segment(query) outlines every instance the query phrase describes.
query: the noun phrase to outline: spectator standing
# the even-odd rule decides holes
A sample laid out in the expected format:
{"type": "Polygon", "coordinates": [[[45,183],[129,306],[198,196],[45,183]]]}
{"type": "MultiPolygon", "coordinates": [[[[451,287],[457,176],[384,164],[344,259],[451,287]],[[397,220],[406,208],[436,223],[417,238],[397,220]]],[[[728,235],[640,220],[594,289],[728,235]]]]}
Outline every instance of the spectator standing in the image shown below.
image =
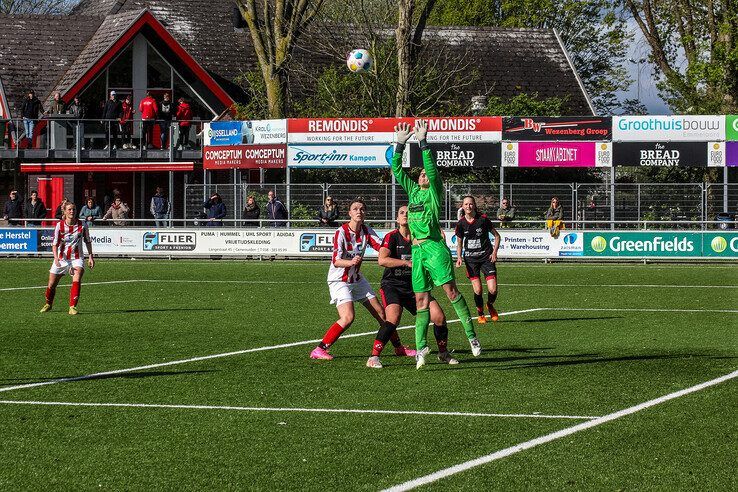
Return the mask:
{"type": "Polygon", "coordinates": [[[497,218],[500,222],[500,228],[509,228],[512,221],[514,220],[516,209],[510,205],[508,198],[503,198],[500,206],[497,212],[497,218]]]}
{"type": "Polygon", "coordinates": [[[157,187],[154,195],[151,200],[150,207],[151,214],[155,219],[156,227],[168,227],[168,220],[170,216],[170,203],[165,195],[162,187],[157,187]]]}
{"type": "MultiPolygon", "coordinates": [[[[32,190],[30,194],[30,199],[25,203],[23,216],[28,219],[42,219],[46,217],[47,210],[42,200],[38,197],[38,193],[36,190],[32,190]]],[[[33,221],[28,224],[34,226],[41,226],[41,221],[33,221]]]]}
{"type": "Polygon", "coordinates": [[[214,193],[209,199],[204,202],[203,208],[208,210],[207,215],[207,227],[220,227],[223,225],[222,220],[226,215],[226,207],[222,199],[218,193],[214,193]]]}
{"type": "Polygon", "coordinates": [[[147,149],[152,148],[153,130],[158,111],[157,101],[152,97],[150,92],[147,92],[145,98],[140,101],[139,108],[141,115],[142,122],[141,147],[147,149]]]}
{"type": "Polygon", "coordinates": [[[247,199],[247,201],[243,213],[243,220],[244,218],[243,227],[260,227],[260,221],[258,220],[260,217],[260,208],[251,194],[247,199]]]}
{"type": "Polygon", "coordinates": [[[171,100],[169,93],[164,93],[159,112],[159,119],[160,137],[161,149],[164,150],[170,143],[169,138],[172,119],[176,111],[175,105],[171,100]]]}
{"type": "Polygon", "coordinates": [[[65,207],[69,201],[68,199],[65,195],[62,199],[61,203],[59,205],[56,209],[54,215],[55,219],[60,220],[62,219],[64,214],[63,212],[65,208],[65,207]]]}
{"type": "Polygon", "coordinates": [[[72,103],[67,108],[67,114],[72,115],[76,121],[72,123],[73,129],[73,133],[75,136],[75,149],[79,144],[82,150],[84,150],[84,122],[79,120],[84,120],[86,113],[86,108],[82,103],[79,96],[75,96],[72,103]]]}
{"type": "Polygon", "coordinates": [[[16,189],[12,189],[9,194],[9,198],[4,207],[4,214],[3,219],[8,221],[9,225],[22,225],[19,221],[12,219],[19,219],[23,217],[23,205],[18,195],[18,191],[16,189]]]}
{"type": "Polygon", "coordinates": [[[65,105],[60,95],[60,91],[55,91],[47,114],[54,115],[60,115],[65,113],[65,105]]]}
{"type": "Polygon", "coordinates": [[[331,196],[327,196],[325,200],[324,205],[320,207],[318,214],[319,225],[322,226],[337,228],[338,226],[337,220],[339,216],[339,209],[337,205],[333,200],[331,196]]]}
{"type": "Polygon", "coordinates": [[[78,217],[89,225],[92,225],[93,222],[102,218],[103,216],[100,206],[96,204],[93,197],[88,197],[85,205],[81,209],[78,217]]]}
{"type": "Polygon", "coordinates": [[[21,114],[24,124],[25,136],[27,143],[27,147],[31,147],[33,143],[33,135],[36,122],[38,119],[42,110],[41,102],[35,95],[35,90],[29,90],[21,106],[21,114]]]}
{"type": "Polygon", "coordinates": [[[137,147],[132,143],[133,125],[133,121],[132,121],[135,111],[132,104],[131,95],[127,95],[121,105],[121,116],[119,120],[122,136],[122,149],[134,149],[137,147]]]}
{"type": "Polygon", "coordinates": [[[105,125],[109,140],[108,145],[104,146],[106,150],[112,147],[113,151],[118,148],[119,140],[119,122],[122,112],[122,106],[118,99],[115,91],[111,91],[109,98],[106,102],[103,109],[103,118],[105,121],[105,125]]]}
{"type": "Polygon", "coordinates": [[[551,200],[551,204],[545,215],[546,223],[546,228],[550,231],[551,236],[555,238],[559,236],[560,230],[564,228],[563,219],[563,208],[560,204],[558,197],[553,197],[551,200]]]}
{"type": "Polygon", "coordinates": [[[128,225],[128,221],[124,220],[129,218],[130,208],[122,200],[121,196],[116,196],[111,206],[103,217],[104,220],[112,219],[112,224],[116,226],[123,227],[128,225]]]}
{"type": "Polygon", "coordinates": [[[176,118],[178,122],[179,132],[177,150],[182,150],[187,149],[190,145],[189,140],[189,136],[192,117],[192,109],[183,96],[178,99],[178,104],[176,114],[176,118]]]}
{"type": "Polygon", "coordinates": [[[282,222],[288,218],[288,213],[286,208],[282,202],[276,198],[275,192],[270,190],[268,193],[268,201],[266,206],[267,212],[267,218],[273,221],[270,225],[273,227],[286,227],[286,222],[282,222]]]}

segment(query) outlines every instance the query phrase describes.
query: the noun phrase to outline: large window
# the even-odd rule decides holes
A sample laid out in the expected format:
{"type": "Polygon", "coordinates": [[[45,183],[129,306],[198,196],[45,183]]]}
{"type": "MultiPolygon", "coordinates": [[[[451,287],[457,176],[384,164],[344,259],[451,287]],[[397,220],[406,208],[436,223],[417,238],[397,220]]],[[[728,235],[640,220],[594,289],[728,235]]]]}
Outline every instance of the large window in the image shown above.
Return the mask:
{"type": "Polygon", "coordinates": [[[172,72],[171,68],[167,62],[159,56],[159,54],[148,44],[147,59],[147,89],[170,89],[172,84],[172,72]]]}
{"type": "Polygon", "coordinates": [[[108,86],[111,88],[131,88],[133,85],[133,52],[132,45],[128,45],[123,51],[112,63],[108,69],[108,86]]]}
{"type": "Polygon", "coordinates": [[[193,115],[193,119],[199,119],[208,121],[213,118],[213,113],[204,105],[200,99],[179,76],[180,75],[175,74],[174,93],[174,100],[176,101],[181,97],[185,97],[191,108],[193,115]]]}

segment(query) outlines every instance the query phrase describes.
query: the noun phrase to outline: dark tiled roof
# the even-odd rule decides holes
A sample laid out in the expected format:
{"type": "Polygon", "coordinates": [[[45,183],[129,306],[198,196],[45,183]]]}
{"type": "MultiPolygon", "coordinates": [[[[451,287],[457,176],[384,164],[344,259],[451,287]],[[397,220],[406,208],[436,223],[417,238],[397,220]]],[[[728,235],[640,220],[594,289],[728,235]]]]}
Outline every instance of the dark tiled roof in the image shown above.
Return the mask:
{"type": "Polygon", "coordinates": [[[114,42],[120,38],[144,11],[129,11],[112,15],[108,15],[83,49],[61,79],[56,87],[63,94],[72,87],[72,86],[103,54],[107,52],[114,42]]]}
{"type": "Polygon", "coordinates": [[[17,108],[23,98],[24,92],[33,88],[42,102],[76,58],[87,42],[103,21],[103,17],[73,15],[69,16],[47,15],[0,15],[0,72],[9,106],[12,115],[17,116],[17,108]]]}

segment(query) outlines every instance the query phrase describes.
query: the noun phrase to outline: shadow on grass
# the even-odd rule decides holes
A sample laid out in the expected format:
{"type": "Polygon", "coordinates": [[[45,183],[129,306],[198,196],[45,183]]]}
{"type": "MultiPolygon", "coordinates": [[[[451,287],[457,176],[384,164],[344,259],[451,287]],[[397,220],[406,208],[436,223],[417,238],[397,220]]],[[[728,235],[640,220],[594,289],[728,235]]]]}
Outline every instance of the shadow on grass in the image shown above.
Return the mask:
{"type": "Polygon", "coordinates": [[[77,382],[93,380],[116,379],[134,379],[154,377],[203,374],[217,372],[217,370],[191,370],[189,371],[147,371],[113,374],[108,374],[91,377],[84,377],[84,379],[74,379],[81,376],[67,376],[47,377],[25,378],[16,378],[0,379],[0,388],[7,386],[12,386],[18,384],[28,384],[39,383],[63,379],[73,379],[69,382],[77,382]]]}
{"type": "MultiPolygon", "coordinates": [[[[534,347],[530,348],[512,347],[497,347],[499,348],[484,349],[484,353],[496,352],[531,353],[535,353],[553,349],[553,347],[534,347]]],[[[337,352],[333,354],[336,358],[347,359],[367,359],[369,354],[358,355],[348,354],[344,355],[337,352]]],[[[394,348],[391,346],[387,346],[382,353],[382,359],[392,357],[402,358],[402,356],[396,356],[394,353],[394,348]]],[[[470,350],[466,349],[456,350],[452,349],[452,354],[471,354],[470,350]]],[[[429,357],[433,357],[436,351],[435,342],[430,340],[429,341],[429,345],[431,348],[432,352],[429,357]]],[[[488,358],[487,361],[499,361],[504,359],[499,359],[488,358]]],[[[531,357],[520,357],[520,359],[526,359],[531,357]]],[[[539,357],[547,357],[542,355],[539,357]]]]}
{"type": "Polygon", "coordinates": [[[81,315],[110,314],[127,313],[143,313],[166,312],[214,311],[223,311],[223,308],[161,308],[139,309],[129,309],[107,310],[98,310],[78,313],[81,315]]]}

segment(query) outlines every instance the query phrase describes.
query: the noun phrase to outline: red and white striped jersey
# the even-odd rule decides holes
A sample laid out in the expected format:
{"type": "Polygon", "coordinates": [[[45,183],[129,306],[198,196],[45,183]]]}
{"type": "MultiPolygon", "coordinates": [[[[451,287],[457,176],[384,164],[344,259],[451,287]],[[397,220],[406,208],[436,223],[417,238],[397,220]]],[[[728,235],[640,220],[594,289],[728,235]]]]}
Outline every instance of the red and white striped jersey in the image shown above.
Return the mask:
{"type": "Polygon", "coordinates": [[[84,259],[83,246],[83,242],[90,242],[90,238],[88,226],[86,222],[77,221],[75,224],[71,225],[66,224],[65,220],[60,220],[55,227],[54,234],[53,244],[57,246],[58,254],[60,260],[65,260],[84,259]]]}
{"type": "Polygon", "coordinates": [[[327,278],[328,282],[332,282],[341,281],[351,283],[355,282],[361,279],[361,275],[359,271],[360,267],[353,266],[346,268],[336,266],[335,261],[339,259],[350,260],[358,255],[362,255],[366,247],[370,246],[378,252],[381,246],[381,240],[373,229],[363,224],[358,232],[350,229],[348,222],[337,229],[334,235],[332,259],[327,278]]]}

